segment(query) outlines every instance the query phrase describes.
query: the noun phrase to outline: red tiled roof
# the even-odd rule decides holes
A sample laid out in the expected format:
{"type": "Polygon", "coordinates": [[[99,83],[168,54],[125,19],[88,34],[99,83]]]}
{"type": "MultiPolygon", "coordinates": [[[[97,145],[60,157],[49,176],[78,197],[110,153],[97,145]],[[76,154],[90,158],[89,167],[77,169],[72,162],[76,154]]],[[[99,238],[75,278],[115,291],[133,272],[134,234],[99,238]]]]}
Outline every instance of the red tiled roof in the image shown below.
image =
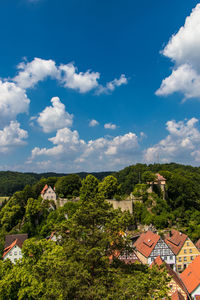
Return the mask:
{"type": "Polygon", "coordinates": [[[185,285],[189,293],[192,293],[200,284],[200,271],[199,273],[200,267],[200,255],[198,256],[197,256],[193,262],[189,264],[187,268],[181,273],[180,277],[185,285]]]}
{"type": "Polygon", "coordinates": [[[21,249],[22,247],[22,242],[20,240],[16,239],[12,244],[4,249],[3,257],[16,245],[20,247],[21,249]]]}
{"type": "Polygon", "coordinates": [[[176,230],[172,229],[171,232],[171,237],[169,232],[165,239],[165,243],[169,246],[175,255],[177,255],[181,249],[185,242],[188,236],[176,230]]]}
{"type": "Polygon", "coordinates": [[[48,185],[46,184],[41,192],[42,196],[48,188],[48,185]]]}
{"type": "Polygon", "coordinates": [[[158,181],[166,181],[166,180],[163,176],[158,173],[156,175],[158,181]]]}
{"type": "Polygon", "coordinates": [[[149,257],[151,253],[155,247],[160,238],[160,236],[150,231],[145,232],[147,233],[142,233],[141,235],[134,244],[134,245],[136,248],[136,250],[146,257],[149,257]]]}
{"type": "Polygon", "coordinates": [[[185,299],[183,295],[178,291],[176,291],[176,292],[172,294],[171,299],[172,300],[184,300],[185,299]]]}
{"type": "Polygon", "coordinates": [[[151,263],[150,268],[154,265],[156,265],[161,266],[164,262],[160,256],[160,255],[155,258],[157,259],[153,259],[155,260],[151,263]]]}
{"type": "Polygon", "coordinates": [[[200,239],[196,242],[195,246],[196,246],[199,251],[200,249],[200,239]]]}
{"type": "Polygon", "coordinates": [[[200,300],[200,295],[195,295],[195,300],[200,300]]]}

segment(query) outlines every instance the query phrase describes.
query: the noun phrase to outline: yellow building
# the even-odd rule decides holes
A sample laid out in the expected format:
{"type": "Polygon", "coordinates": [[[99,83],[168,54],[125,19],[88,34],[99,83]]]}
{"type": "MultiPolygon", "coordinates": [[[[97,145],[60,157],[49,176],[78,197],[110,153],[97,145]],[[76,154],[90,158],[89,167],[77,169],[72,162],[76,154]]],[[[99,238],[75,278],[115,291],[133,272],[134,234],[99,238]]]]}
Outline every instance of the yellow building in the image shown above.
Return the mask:
{"type": "Polygon", "coordinates": [[[171,249],[175,255],[176,257],[176,270],[179,272],[183,271],[200,253],[196,246],[194,244],[187,235],[180,232],[176,230],[171,230],[167,236],[165,240],[165,241],[171,249]]]}

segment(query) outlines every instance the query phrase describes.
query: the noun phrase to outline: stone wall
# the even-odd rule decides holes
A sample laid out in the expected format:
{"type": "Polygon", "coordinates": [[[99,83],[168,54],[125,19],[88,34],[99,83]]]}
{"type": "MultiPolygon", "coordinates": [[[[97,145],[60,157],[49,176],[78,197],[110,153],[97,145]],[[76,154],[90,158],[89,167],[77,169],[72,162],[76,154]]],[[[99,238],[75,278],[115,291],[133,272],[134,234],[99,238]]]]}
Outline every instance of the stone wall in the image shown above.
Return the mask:
{"type": "Polygon", "coordinates": [[[133,212],[133,204],[132,200],[125,200],[119,201],[111,199],[105,199],[111,204],[112,204],[114,209],[122,208],[121,209],[122,211],[126,211],[126,210],[130,211],[131,215],[133,212]]]}

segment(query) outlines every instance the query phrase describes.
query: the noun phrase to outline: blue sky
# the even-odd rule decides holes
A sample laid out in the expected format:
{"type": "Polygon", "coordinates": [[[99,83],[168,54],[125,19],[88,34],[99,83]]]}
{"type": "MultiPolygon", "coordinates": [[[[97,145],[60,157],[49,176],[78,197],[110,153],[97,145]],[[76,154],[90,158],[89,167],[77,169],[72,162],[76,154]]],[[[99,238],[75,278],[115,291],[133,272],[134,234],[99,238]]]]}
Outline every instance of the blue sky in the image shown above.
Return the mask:
{"type": "Polygon", "coordinates": [[[43,172],[49,171],[66,172],[118,170],[126,166],[137,163],[172,162],[196,165],[200,165],[200,130],[199,123],[200,91],[200,5],[198,1],[178,0],[169,1],[103,0],[56,0],[2,0],[0,4],[1,45],[0,52],[0,170],[7,170],[43,172]]]}

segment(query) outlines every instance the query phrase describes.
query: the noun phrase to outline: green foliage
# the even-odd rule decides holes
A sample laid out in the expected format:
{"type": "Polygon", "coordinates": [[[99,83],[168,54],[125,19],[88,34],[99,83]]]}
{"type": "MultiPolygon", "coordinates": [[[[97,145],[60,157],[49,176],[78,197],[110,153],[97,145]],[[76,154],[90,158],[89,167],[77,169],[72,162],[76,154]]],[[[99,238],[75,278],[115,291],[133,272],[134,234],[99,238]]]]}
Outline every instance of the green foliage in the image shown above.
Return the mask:
{"type": "Polygon", "coordinates": [[[147,171],[143,173],[142,176],[142,181],[145,183],[150,183],[155,181],[156,179],[156,177],[154,173],[150,171],[147,171]]]}
{"type": "Polygon", "coordinates": [[[117,195],[119,193],[120,187],[116,178],[115,176],[110,175],[106,177],[105,177],[102,182],[99,183],[99,191],[102,195],[104,197],[107,199],[113,199],[114,195],[117,195]]]}
{"type": "Polygon", "coordinates": [[[142,198],[143,201],[146,201],[148,197],[148,193],[147,192],[148,186],[145,184],[137,184],[137,186],[136,184],[132,193],[136,198],[142,198]]]}
{"type": "Polygon", "coordinates": [[[55,188],[57,195],[62,195],[66,198],[69,196],[78,196],[81,185],[81,180],[79,176],[75,174],[71,174],[60,178],[58,179],[55,185],[55,188]]]}
{"type": "MultiPolygon", "coordinates": [[[[130,240],[123,233],[127,226],[133,223],[133,217],[128,213],[123,213],[119,210],[114,210],[104,199],[98,191],[98,182],[93,176],[89,175],[83,182],[80,197],[81,199],[80,204],[69,219],[63,221],[58,232],[62,237],[61,241],[57,243],[44,240],[28,239],[23,246],[23,259],[15,265],[8,263],[0,263],[0,299],[75,299],[79,300],[122,299],[160,299],[166,296],[167,290],[166,284],[167,280],[167,276],[165,271],[160,272],[157,268],[150,269],[146,266],[140,265],[126,265],[114,257],[112,261],[108,258],[116,251],[131,250],[129,246],[130,240]]],[[[47,219],[52,219],[56,220],[61,210],[72,209],[69,205],[55,212],[51,212],[47,219]]],[[[30,215],[33,215],[37,210],[31,199],[27,205],[30,215]]]]}

